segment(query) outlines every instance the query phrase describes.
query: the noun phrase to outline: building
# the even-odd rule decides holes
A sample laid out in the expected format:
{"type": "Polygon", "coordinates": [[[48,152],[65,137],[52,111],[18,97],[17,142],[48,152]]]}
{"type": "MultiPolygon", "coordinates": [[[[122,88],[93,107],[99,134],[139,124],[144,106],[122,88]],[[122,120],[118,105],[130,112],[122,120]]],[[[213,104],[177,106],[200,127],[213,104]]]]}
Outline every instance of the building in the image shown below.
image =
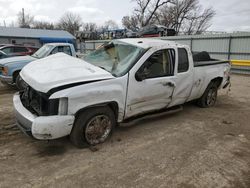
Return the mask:
{"type": "Polygon", "coordinates": [[[0,44],[13,44],[31,46],[41,47],[43,44],[53,42],[67,42],[75,44],[75,37],[68,32],[67,31],[59,30],[55,30],[35,29],[24,28],[10,27],[0,27],[0,44]]]}

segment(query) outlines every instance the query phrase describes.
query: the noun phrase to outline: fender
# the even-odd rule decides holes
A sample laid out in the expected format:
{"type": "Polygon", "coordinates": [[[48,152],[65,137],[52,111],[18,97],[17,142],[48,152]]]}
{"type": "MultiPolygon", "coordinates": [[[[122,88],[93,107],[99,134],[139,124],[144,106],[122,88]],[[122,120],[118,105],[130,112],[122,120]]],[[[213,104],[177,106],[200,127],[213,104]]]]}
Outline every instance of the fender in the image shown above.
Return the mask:
{"type": "Polygon", "coordinates": [[[128,74],[124,75],[124,76],[111,79],[104,80],[92,82],[90,83],[86,83],[63,89],[52,94],[48,99],[54,99],[67,98],[68,104],[68,110],[67,114],[72,115],[76,115],[81,110],[98,105],[109,104],[116,104],[112,107],[116,106],[118,110],[117,115],[117,121],[120,122],[123,120],[125,111],[126,99],[127,82],[128,78],[128,74]]]}

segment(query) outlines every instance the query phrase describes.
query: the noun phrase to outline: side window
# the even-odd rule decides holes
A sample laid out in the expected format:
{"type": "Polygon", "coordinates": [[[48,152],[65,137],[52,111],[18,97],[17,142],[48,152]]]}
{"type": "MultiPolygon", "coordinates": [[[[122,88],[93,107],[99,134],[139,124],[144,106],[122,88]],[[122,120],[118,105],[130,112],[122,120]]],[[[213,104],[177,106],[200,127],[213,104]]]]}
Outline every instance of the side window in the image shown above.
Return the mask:
{"type": "Polygon", "coordinates": [[[12,53],[13,53],[13,49],[11,47],[7,47],[1,50],[7,54],[12,53]]]}
{"type": "Polygon", "coordinates": [[[55,47],[51,52],[50,54],[54,54],[58,53],[59,49],[58,51],[58,47],[55,47]]]}
{"type": "Polygon", "coordinates": [[[186,49],[182,48],[178,48],[178,73],[180,73],[188,71],[189,67],[189,63],[188,56],[186,49]]]}
{"type": "Polygon", "coordinates": [[[69,46],[65,46],[63,47],[63,51],[66,55],[67,54],[71,56],[72,55],[71,50],[69,46]]]}
{"type": "Polygon", "coordinates": [[[139,70],[139,72],[143,72],[144,76],[145,74],[145,79],[150,78],[154,78],[166,76],[170,76],[174,75],[174,69],[175,55],[175,51],[172,49],[167,49],[165,50],[161,50],[156,52],[150,56],[139,70]]]}
{"type": "Polygon", "coordinates": [[[14,52],[27,52],[28,50],[24,47],[14,47],[14,52]]]}
{"type": "Polygon", "coordinates": [[[60,46],[56,47],[52,52],[54,52],[51,54],[54,54],[58,52],[61,52],[69,55],[73,55],[71,53],[70,47],[68,46],[60,46]]]}

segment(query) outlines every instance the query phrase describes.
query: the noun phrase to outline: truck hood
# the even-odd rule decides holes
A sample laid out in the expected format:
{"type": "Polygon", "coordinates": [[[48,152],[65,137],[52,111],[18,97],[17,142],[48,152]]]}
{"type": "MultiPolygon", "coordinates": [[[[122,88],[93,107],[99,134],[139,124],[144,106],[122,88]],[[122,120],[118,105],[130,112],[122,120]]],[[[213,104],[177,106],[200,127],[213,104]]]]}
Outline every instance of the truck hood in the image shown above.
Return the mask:
{"type": "Polygon", "coordinates": [[[36,90],[42,92],[46,93],[50,90],[54,88],[71,84],[79,83],[84,82],[94,81],[114,78],[112,74],[98,67],[88,63],[80,59],[72,57],[63,53],[57,53],[57,54],[49,56],[45,58],[34,61],[23,68],[20,74],[23,80],[29,85],[36,90]]]}
{"type": "Polygon", "coordinates": [[[8,64],[17,63],[25,63],[30,62],[34,60],[35,60],[37,59],[31,56],[17,56],[15,57],[10,57],[3,59],[0,60],[0,65],[7,66],[8,64]]]}

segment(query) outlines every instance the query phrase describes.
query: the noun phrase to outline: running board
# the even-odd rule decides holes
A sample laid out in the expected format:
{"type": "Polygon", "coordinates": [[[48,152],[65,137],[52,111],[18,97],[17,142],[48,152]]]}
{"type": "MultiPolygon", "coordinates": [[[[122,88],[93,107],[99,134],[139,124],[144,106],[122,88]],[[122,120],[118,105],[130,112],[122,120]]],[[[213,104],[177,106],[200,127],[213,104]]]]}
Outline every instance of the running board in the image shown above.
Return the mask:
{"type": "Polygon", "coordinates": [[[183,106],[180,105],[180,106],[171,107],[171,108],[155,112],[148,113],[143,115],[140,115],[127,119],[120,123],[117,124],[120,126],[129,126],[129,125],[137,123],[138,121],[145,120],[153,118],[156,118],[162,116],[171,114],[179,112],[183,110],[183,106]]]}

